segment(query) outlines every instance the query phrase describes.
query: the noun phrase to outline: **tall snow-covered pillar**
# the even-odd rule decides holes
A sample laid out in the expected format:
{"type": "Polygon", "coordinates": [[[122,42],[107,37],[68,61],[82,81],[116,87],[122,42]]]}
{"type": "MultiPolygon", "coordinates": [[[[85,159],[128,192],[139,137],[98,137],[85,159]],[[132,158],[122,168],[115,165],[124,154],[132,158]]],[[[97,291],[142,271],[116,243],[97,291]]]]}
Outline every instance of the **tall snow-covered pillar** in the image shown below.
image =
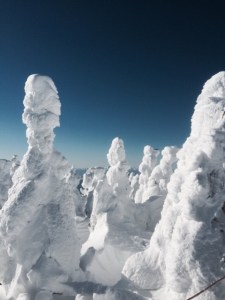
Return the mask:
{"type": "Polygon", "coordinates": [[[60,103],[56,88],[52,80],[48,76],[32,75],[26,80],[25,91],[23,121],[27,126],[27,138],[29,147],[27,152],[24,156],[20,166],[16,171],[13,177],[13,185],[9,192],[9,197],[2,209],[0,221],[0,232],[6,246],[8,253],[17,262],[17,268],[13,282],[8,292],[8,297],[16,297],[23,292],[33,300],[35,296],[34,290],[38,292],[42,289],[53,291],[61,291],[60,283],[69,279],[74,279],[79,265],[79,246],[76,238],[75,217],[75,206],[71,195],[71,191],[65,176],[70,170],[70,166],[64,157],[53,148],[54,134],[53,129],[59,125],[60,103]]]}
{"type": "Polygon", "coordinates": [[[161,151],[162,157],[159,164],[154,168],[148,180],[147,187],[145,191],[145,198],[149,199],[150,197],[155,196],[166,195],[167,193],[167,185],[170,180],[170,178],[176,168],[177,160],[176,153],[177,155],[178,148],[174,146],[167,146],[161,151]]]}
{"type": "Polygon", "coordinates": [[[119,138],[115,138],[112,142],[111,146],[107,155],[108,161],[110,166],[103,180],[99,180],[94,192],[94,199],[93,208],[91,216],[91,222],[92,230],[88,239],[83,245],[81,251],[81,268],[88,273],[88,279],[102,284],[111,286],[121,279],[121,271],[126,260],[131,254],[144,249],[143,239],[138,236],[139,230],[135,216],[135,203],[129,198],[130,190],[129,180],[127,172],[129,168],[126,158],[123,141],[119,138]]]}
{"type": "MultiPolygon", "coordinates": [[[[223,165],[225,153],[225,72],[220,72],[207,81],[197,101],[192,119],[192,125],[190,137],[186,141],[178,154],[178,165],[168,185],[168,192],[163,209],[161,219],[154,232],[147,250],[131,257],[127,261],[122,273],[142,289],[161,290],[162,299],[175,299],[184,300],[198,292],[220,277],[224,276],[225,272],[220,261],[225,250],[224,217],[222,210],[225,199],[225,178],[223,165]]],[[[197,299],[220,300],[225,299],[225,289],[222,283],[201,294],[197,299]]]]}
{"type": "Polygon", "coordinates": [[[129,166],[126,160],[126,156],[125,151],[123,140],[117,137],[118,138],[113,139],[111,146],[107,155],[108,162],[110,166],[106,174],[106,180],[100,180],[96,187],[94,191],[94,195],[93,208],[91,219],[91,224],[94,228],[96,221],[97,215],[110,211],[114,211],[116,208],[116,213],[118,218],[122,218],[126,216],[127,211],[125,208],[127,203],[131,203],[129,198],[130,188],[128,173],[129,166]]]}
{"type": "Polygon", "coordinates": [[[136,193],[135,196],[135,201],[136,203],[140,203],[144,202],[149,199],[147,198],[146,198],[145,194],[148,187],[148,181],[154,167],[156,166],[157,162],[157,158],[159,154],[159,150],[154,149],[150,146],[148,145],[144,147],[144,155],[141,163],[139,167],[140,174],[139,179],[139,188],[136,193]]]}

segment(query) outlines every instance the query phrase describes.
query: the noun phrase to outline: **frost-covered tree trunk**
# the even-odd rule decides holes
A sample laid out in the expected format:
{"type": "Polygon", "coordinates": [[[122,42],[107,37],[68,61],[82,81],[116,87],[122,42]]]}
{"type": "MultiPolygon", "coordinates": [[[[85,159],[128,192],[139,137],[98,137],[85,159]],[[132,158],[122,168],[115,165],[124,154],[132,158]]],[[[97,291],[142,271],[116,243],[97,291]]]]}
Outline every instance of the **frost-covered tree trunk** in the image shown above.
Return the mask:
{"type": "Polygon", "coordinates": [[[151,174],[153,170],[157,163],[157,158],[159,154],[159,150],[154,149],[150,146],[148,145],[144,147],[144,155],[142,161],[142,162],[139,167],[140,174],[139,177],[139,188],[136,193],[135,196],[135,202],[138,203],[142,203],[149,199],[145,196],[145,194],[148,187],[148,181],[151,174]]]}
{"type": "MultiPolygon", "coordinates": [[[[225,138],[225,72],[220,72],[207,81],[197,102],[192,120],[192,127],[190,136],[187,140],[178,154],[178,166],[171,178],[168,188],[168,192],[163,209],[161,220],[157,226],[151,239],[149,248],[145,251],[128,258],[122,273],[142,289],[162,290],[161,299],[174,299],[184,300],[191,296],[225,274],[225,272],[221,267],[220,261],[225,249],[225,238],[223,225],[217,223],[217,217],[221,216],[221,212],[225,199],[225,180],[223,164],[224,160],[225,138]]],[[[225,285],[221,283],[202,294],[198,299],[211,300],[225,300],[225,285]]]]}
{"type": "Polygon", "coordinates": [[[25,86],[25,91],[23,121],[27,126],[27,138],[29,147],[21,162],[21,166],[17,169],[13,177],[13,185],[9,192],[9,197],[1,211],[0,226],[0,233],[10,257],[15,260],[17,267],[14,278],[8,292],[8,297],[14,299],[21,293],[25,293],[27,298],[31,300],[40,298],[39,291],[42,289],[49,290],[49,295],[53,291],[61,290],[60,283],[69,279],[74,279],[79,263],[79,245],[76,238],[75,217],[75,206],[65,174],[69,172],[70,166],[64,157],[53,148],[54,135],[53,131],[55,127],[59,126],[60,104],[55,85],[49,77],[36,75],[30,75],[27,80],[25,86]]]}

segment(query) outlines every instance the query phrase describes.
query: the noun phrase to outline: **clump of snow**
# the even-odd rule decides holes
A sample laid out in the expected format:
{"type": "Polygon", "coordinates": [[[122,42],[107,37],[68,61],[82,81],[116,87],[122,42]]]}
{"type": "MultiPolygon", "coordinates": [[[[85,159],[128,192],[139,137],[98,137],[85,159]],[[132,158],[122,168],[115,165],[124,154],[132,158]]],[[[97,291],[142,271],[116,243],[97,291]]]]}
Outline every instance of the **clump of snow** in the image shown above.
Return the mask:
{"type": "Polygon", "coordinates": [[[94,228],[98,215],[112,210],[113,212],[116,207],[117,215],[117,220],[121,219],[124,220],[128,214],[125,208],[131,202],[129,198],[130,188],[129,180],[128,175],[129,166],[126,160],[124,145],[123,141],[119,138],[115,138],[112,142],[111,146],[107,155],[108,161],[110,166],[106,174],[105,180],[99,180],[94,191],[93,211],[91,217],[91,226],[94,228]]]}
{"type": "Polygon", "coordinates": [[[82,192],[85,197],[86,197],[85,206],[85,214],[90,218],[92,212],[93,204],[93,193],[99,181],[104,179],[105,175],[105,169],[101,167],[91,167],[93,168],[89,168],[83,176],[82,188],[82,192]]]}
{"type": "Polygon", "coordinates": [[[139,167],[140,174],[139,177],[139,188],[136,193],[135,196],[135,202],[138,203],[142,203],[148,200],[148,196],[145,195],[148,187],[148,181],[151,174],[158,161],[157,159],[160,152],[159,150],[155,149],[154,149],[150,146],[148,145],[144,147],[144,155],[142,161],[142,162],[139,167]]]}
{"type": "MultiPolygon", "coordinates": [[[[178,165],[168,185],[168,193],[164,205],[161,219],[154,232],[148,249],[128,258],[122,273],[131,280],[138,287],[144,289],[161,290],[160,299],[175,299],[184,300],[198,292],[215,280],[223,276],[225,271],[221,267],[221,257],[225,250],[224,241],[224,225],[218,223],[222,213],[222,208],[224,204],[225,180],[224,167],[223,169],[225,142],[225,72],[220,72],[207,81],[197,101],[192,119],[192,125],[190,137],[186,141],[178,154],[178,165]]],[[[225,298],[225,290],[222,283],[204,293],[199,299],[221,300],[225,298]]],[[[157,293],[153,299],[158,299],[157,293]]]]}
{"type": "Polygon", "coordinates": [[[148,199],[153,196],[164,195],[168,194],[167,193],[167,184],[169,183],[170,179],[171,176],[176,168],[177,161],[177,157],[176,155],[178,151],[178,148],[174,146],[168,147],[168,146],[163,149],[161,153],[162,157],[159,164],[154,168],[148,180],[147,189],[146,187],[145,196],[148,199]]]}
{"type": "Polygon", "coordinates": [[[82,193],[85,195],[87,195],[94,190],[98,182],[98,181],[103,179],[105,174],[105,169],[101,167],[91,167],[85,172],[83,176],[82,188],[82,193]]]}
{"type": "Polygon", "coordinates": [[[79,243],[76,236],[75,211],[74,201],[71,195],[70,185],[68,185],[66,174],[70,171],[70,166],[64,157],[53,148],[54,134],[53,129],[59,125],[60,103],[55,85],[49,77],[37,75],[29,76],[25,85],[25,91],[23,121],[27,126],[27,138],[29,147],[12,179],[13,184],[9,192],[9,196],[1,211],[0,230],[2,240],[5,246],[5,250],[13,263],[3,270],[11,275],[11,284],[6,288],[8,297],[14,299],[42,299],[40,295],[43,288],[49,292],[61,290],[60,283],[76,277],[76,272],[79,268],[79,243]]]}
{"type": "Polygon", "coordinates": [[[0,159],[0,208],[2,207],[5,202],[8,198],[8,191],[9,189],[12,185],[12,177],[16,169],[18,168],[19,164],[15,155],[12,159],[13,160],[0,159]]]}
{"type": "Polygon", "coordinates": [[[131,190],[129,197],[134,200],[135,196],[136,193],[139,188],[139,175],[140,174],[131,172],[129,176],[129,178],[131,190]]]}

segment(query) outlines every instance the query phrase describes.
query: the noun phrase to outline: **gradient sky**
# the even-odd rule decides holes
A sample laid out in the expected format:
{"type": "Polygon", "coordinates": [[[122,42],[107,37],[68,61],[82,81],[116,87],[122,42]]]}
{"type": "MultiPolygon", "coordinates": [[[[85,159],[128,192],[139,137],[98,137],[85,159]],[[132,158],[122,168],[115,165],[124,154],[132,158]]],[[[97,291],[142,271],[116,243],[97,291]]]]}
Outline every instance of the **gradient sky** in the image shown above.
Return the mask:
{"type": "Polygon", "coordinates": [[[61,127],[56,130],[55,146],[77,167],[84,167],[98,165],[107,165],[106,154],[113,138],[119,136],[123,138],[130,164],[136,166],[141,162],[143,146],[149,144],[160,149],[167,145],[181,146],[190,132],[190,120],[196,99],[205,81],[218,72],[225,69],[225,1],[196,1],[106,0],[41,0],[37,1],[27,0],[0,0],[0,97],[1,101],[0,116],[0,158],[10,158],[14,154],[19,154],[20,159],[27,149],[25,134],[26,127],[22,124],[21,117],[23,111],[24,83],[30,74],[37,73],[50,76],[57,86],[62,106],[61,127]]]}

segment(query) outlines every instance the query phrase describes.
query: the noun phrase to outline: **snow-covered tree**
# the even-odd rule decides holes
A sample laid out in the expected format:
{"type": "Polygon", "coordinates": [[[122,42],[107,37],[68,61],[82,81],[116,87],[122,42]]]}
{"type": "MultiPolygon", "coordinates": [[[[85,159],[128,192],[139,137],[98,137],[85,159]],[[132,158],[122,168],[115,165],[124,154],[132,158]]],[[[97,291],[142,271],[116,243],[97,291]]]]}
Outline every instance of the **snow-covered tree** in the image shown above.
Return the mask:
{"type": "Polygon", "coordinates": [[[137,225],[135,218],[135,204],[129,197],[130,191],[130,187],[128,175],[129,166],[126,160],[124,145],[122,139],[116,137],[112,142],[112,144],[107,155],[108,161],[110,166],[107,172],[104,180],[99,180],[94,192],[94,197],[93,208],[91,218],[91,225],[92,229],[87,242],[83,244],[81,252],[81,267],[88,273],[89,279],[102,284],[113,285],[120,279],[121,271],[125,261],[131,254],[144,249],[145,233],[140,234],[140,229],[137,225]]]}
{"type": "Polygon", "coordinates": [[[161,151],[162,157],[159,164],[154,168],[148,180],[147,189],[146,187],[145,195],[148,200],[151,196],[165,195],[167,194],[167,185],[170,180],[170,178],[176,168],[177,158],[176,153],[177,155],[178,148],[173,146],[169,147],[167,146],[161,151]]]}
{"type": "Polygon", "coordinates": [[[92,167],[88,169],[83,176],[82,187],[82,194],[86,197],[85,206],[85,212],[88,217],[90,217],[92,212],[93,202],[93,194],[95,187],[96,187],[99,180],[103,180],[105,176],[105,169],[101,167],[92,167]]]}
{"type": "Polygon", "coordinates": [[[134,200],[135,196],[136,193],[139,188],[139,174],[137,173],[131,172],[129,176],[130,185],[131,189],[130,196],[129,194],[130,199],[134,200]]]}
{"type": "Polygon", "coordinates": [[[136,193],[135,196],[135,202],[138,203],[142,203],[149,199],[148,198],[145,194],[148,187],[148,181],[151,174],[153,170],[157,163],[157,159],[160,152],[156,149],[154,149],[150,146],[148,145],[144,147],[144,155],[141,163],[139,167],[140,174],[139,177],[139,188],[136,193]]]}
{"type": "Polygon", "coordinates": [[[0,160],[0,208],[2,207],[5,202],[8,198],[8,191],[9,189],[12,185],[12,177],[15,171],[19,165],[19,163],[17,160],[17,156],[14,156],[11,160],[1,159],[0,160]]]}
{"type": "Polygon", "coordinates": [[[75,206],[65,174],[69,172],[70,166],[64,157],[53,148],[54,134],[53,129],[59,126],[60,103],[55,85],[49,77],[37,75],[30,75],[27,80],[25,86],[25,91],[23,121],[27,126],[28,149],[13,177],[13,185],[9,192],[9,196],[1,211],[0,222],[0,232],[8,253],[15,261],[17,265],[13,281],[8,289],[8,299],[23,299],[24,294],[26,300],[41,299],[51,299],[52,291],[61,291],[62,287],[59,283],[74,279],[79,266],[79,244],[76,237],[75,218],[75,206]],[[48,296],[42,296],[43,292],[48,296]]]}
{"type": "MultiPolygon", "coordinates": [[[[178,154],[178,166],[171,178],[168,188],[168,192],[163,209],[161,219],[154,232],[148,249],[133,256],[128,259],[123,270],[124,275],[142,289],[160,290],[160,298],[153,292],[153,299],[177,299],[182,300],[186,299],[207,286],[212,282],[225,274],[225,270],[221,268],[221,258],[225,250],[224,237],[224,225],[217,221],[219,216],[220,221],[225,198],[224,152],[225,146],[225,72],[220,72],[206,82],[201,94],[198,98],[193,117],[190,137],[186,141],[178,154]]],[[[225,299],[225,285],[221,283],[200,295],[197,299],[212,300],[220,300],[225,299]]]]}
{"type": "Polygon", "coordinates": [[[130,203],[129,195],[130,191],[130,187],[128,174],[129,166],[126,160],[126,157],[123,140],[119,138],[115,138],[112,142],[111,146],[107,155],[108,162],[110,166],[106,174],[105,180],[99,180],[97,185],[94,191],[93,209],[91,217],[91,226],[94,227],[95,226],[98,215],[110,211],[116,214],[118,219],[124,219],[127,214],[125,208],[128,203],[130,203]]]}

